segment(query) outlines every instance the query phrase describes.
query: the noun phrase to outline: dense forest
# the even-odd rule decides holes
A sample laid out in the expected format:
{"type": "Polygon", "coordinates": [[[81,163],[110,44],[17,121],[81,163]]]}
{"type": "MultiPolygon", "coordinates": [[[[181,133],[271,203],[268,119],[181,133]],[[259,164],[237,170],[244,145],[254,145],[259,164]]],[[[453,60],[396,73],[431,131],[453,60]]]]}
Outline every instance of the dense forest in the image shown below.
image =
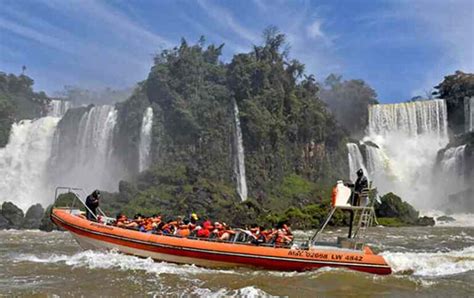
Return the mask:
{"type": "Polygon", "coordinates": [[[223,45],[206,45],[203,37],[197,44],[191,45],[184,39],[178,47],[163,52],[156,56],[148,78],[139,84],[134,93],[127,101],[118,104],[119,116],[117,146],[130,166],[135,169],[137,162],[136,149],[141,118],[146,107],[151,105],[155,113],[152,144],[153,163],[150,169],[142,173],[132,182],[120,182],[119,193],[106,200],[110,202],[109,208],[115,211],[175,214],[185,214],[193,212],[242,224],[258,221],[277,221],[282,216],[292,217],[297,216],[310,217],[324,209],[320,203],[329,196],[329,190],[336,179],[345,178],[348,173],[346,143],[349,134],[338,123],[319,96],[320,87],[313,75],[305,75],[303,63],[289,57],[284,36],[272,27],[265,31],[264,44],[254,47],[252,52],[235,55],[230,63],[221,62],[220,57],[223,45]],[[234,102],[238,105],[242,130],[249,197],[243,204],[235,190],[234,155],[234,102]]]}

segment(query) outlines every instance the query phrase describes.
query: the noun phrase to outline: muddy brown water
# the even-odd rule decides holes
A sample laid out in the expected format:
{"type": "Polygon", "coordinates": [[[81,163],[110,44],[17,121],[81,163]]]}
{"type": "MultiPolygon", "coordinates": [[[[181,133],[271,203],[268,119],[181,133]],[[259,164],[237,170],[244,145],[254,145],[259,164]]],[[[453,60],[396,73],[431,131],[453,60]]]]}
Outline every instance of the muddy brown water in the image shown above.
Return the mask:
{"type": "MultiPolygon", "coordinates": [[[[201,268],[190,265],[179,265],[128,256],[113,252],[84,251],[67,232],[13,231],[0,231],[0,295],[9,296],[104,296],[206,296],[251,296],[327,297],[338,296],[376,297],[380,296],[470,297],[474,296],[474,227],[387,228],[377,227],[370,229],[367,236],[374,250],[384,255],[395,271],[391,276],[379,276],[340,269],[324,269],[308,272],[280,272],[242,268],[223,270],[201,268]]],[[[331,230],[327,237],[333,237],[343,234],[342,230],[331,230]]],[[[305,237],[310,234],[299,232],[298,237],[305,237]]]]}

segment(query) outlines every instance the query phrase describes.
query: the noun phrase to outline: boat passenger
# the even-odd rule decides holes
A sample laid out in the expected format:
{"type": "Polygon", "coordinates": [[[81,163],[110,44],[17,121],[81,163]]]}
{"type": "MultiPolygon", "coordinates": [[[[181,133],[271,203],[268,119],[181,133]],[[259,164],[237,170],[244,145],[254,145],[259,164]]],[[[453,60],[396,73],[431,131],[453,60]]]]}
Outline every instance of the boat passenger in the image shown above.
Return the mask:
{"type": "Polygon", "coordinates": [[[263,229],[261,233],[261,234],[265,239],[265,243],[272,244],[275,242],[278,231],[277,229],[271,228],[269,229],[263,229]]]}
{"type": "Polygon", "coordinates": [[[115,224],[116,226],[121,228],[136,229],[138,228],[138,224],[136,222],[132,221],[131,221],[123,214],[119,214],[117,217],[115,224]]]}
{"type": "Polygon", "coordinates": [[[283,224],[282,223],[281,228],[278,229],[277,234],[276,242],[277,246],[287,245],[292,243],[293,239],[293,237],[289,224],[283,224]]]}
{"type": "Polygon", "coordinates": [[[128,219],[127,218],[123,213],[119,213],[116,217],[116,221],[115,221],[114,225],[119,227],[123,227],[125,223],[128,219]]]}
{"type": "Polygon", "coordinates": [[[209,238],[211,231],[215,228],[212,226],[212,222],[208,219],[202,224],[202,228],[197,231],[197,237],[204,238],[209,238]]]}
{"type": "Polygon", "coordinates": [[[157,229],[159,225],[162,221],[161,220],[161,216],[160,216],[156,214],[155,214],[151,216],[152,224],[152,229],[154,233],[157,229]]]}
{"type": "Polygon", "coordinates": [[[152,233],[154,228],[153,225],[153,218],[151,217],[144,219],[143,224],[144,225],[140,226],[140,230],[141,232],[152,233]]]}
{"type": "Polygon", "coordinates": [[[184,219],[183,221],[178,227],[176,234],[179,236],[184,237],[188,237],[190,234],[193,226],[188,219],[184,219]]]}
{"type": "Polygon", "coordinates": [[[87,195],[86,201],[85,203],[87,207],[86,210],[86,216],[88,220],[92,220],[95,221],[97,217],[97,209],[99,206],[99,200],[101,196],[101,194],[99,190],[94,190],[88,197],[87,195]]]}
{"type": "Polygon", "coordinates": [[[258,240],[260,236],[261,230],[259,226],[255,224],[253,224],[250,229],[248,234],[250,237],[249,242],[253,243],[254,244],[258,244],[258,240]]]}
{"type": "Polygon", "coordinates": [[[175,223],[177,222],[170,220],[168,220],[166,224],[163,226],[161,230],[164,235],[174,235],[176,231],[176,227],[175,223]]]}
{"type": "Polygon", "coordinates": [[[197,222],[199,219],[196,213],[192,213],[190,216],[190,223],[194,225],[197,225],[197,222]]]}
{"type": "Polygon", "coordinates": [[[145,222],[144,216],[138,213],[138,214],[135,215],[133,220],[133,224],[130,224],[128,228],[139,230],[144,226],[145,222]]]}
{"type": "Polygon", "coordinates": [[[224,225],[219,222],[215,222],[214,224],[214,228],[211,234],[210,238],[215,238],[220,239],[220,238],[224,233],[225,232],[224,225]]]}
{"type": "Polygon", "coordinates": [[[224,241],[229,241],[231,237],[235,235],[237,233],[229,227],[224,221],[222,224],[223,228],[223,232],[222,233],[219,237],[219,240],[224,241]]]}

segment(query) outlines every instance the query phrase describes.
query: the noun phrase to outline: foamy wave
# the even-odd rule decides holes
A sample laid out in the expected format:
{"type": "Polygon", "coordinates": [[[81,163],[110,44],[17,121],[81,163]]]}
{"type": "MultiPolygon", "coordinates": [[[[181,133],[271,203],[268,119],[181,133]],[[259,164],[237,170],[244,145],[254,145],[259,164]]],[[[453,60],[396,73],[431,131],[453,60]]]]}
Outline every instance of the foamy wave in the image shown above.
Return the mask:
{"type": "Polygon", "coordinates": [[[222,296],[229,297],[278,297],[269,294],[262,290],[252,286],[248,286],[237,290],[221,289],[217,291],[213,291],[209,289],[198,288],[192,291],[192,295],[196,295],[200,297],[224,297],[222,296]]]}
{"type": "Polygon", "coordinates": [[[390,265],[395,273],[401,273],[408,272],[421,276],[444,276],[457,274],[474,270],[474,246],[471,246],[459,251],[428,253],[416,253],[386,252],[382,253],[382,254],[390,265]]]}
{"type": "Polygon", "coordinates": [[[236,273],[230,270],[219,270],[207,269],[190,265],[180,265],[163,262],[156,262],[149,258],[145,259],[126,255],[115,252],[98,252],[88,250],[72,255],[60,255],[38,256],[30,254],[23,254],[15,257],[13,261],[20,262],[24,261],[38,263],[63,263],[69,266],[76,267],[85,267],[91,269],[106,269],[135,270],[139,270],[158,275],[165,274],[183,274],[222,273],[236,273]]]}

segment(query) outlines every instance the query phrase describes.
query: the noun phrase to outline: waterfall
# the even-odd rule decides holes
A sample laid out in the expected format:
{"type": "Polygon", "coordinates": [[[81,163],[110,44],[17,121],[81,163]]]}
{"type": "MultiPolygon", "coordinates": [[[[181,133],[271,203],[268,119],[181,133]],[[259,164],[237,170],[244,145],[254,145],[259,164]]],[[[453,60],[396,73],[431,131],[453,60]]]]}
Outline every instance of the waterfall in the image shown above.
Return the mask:
{"type": "Polygon", "coordinates": [[[465,132],[470,132],[474,131],[474,97],[470,97],[472,98],[465,98],[464,101],[465,123],[465,132]]]}
{"type": "Polygon", "coordinates": [[[39,203],[45,206],[53,202],[53,198],[54,190],[48,186],[47,176],[46,174],[48,160],[50,156],[53,138],[54,134],[59,118],[51,117],[44,117],[34,121],[30,120],[23,120],[12,125],[9,141],[6,147],[0,149],[0,202],[6,201],[10,201],[25,211],[33,204],[39,203]]]}
{"type": "Polygon", "coordinates": [[[379,173],[384,173],[388,174],[391,173],[390,159],[385,155],[383,151],[378,148],[374,147],[375,146],[366,145],[366,167],[369,175],[373,180],[379,173]]]}
{"type": "Polygon", "coordinates": [[[447,111],[445,101],[440,99],[436,100],[430,100],[405,103],[372,105],[369,109],[369,135],[392,135],[396,133],[407,136],[414,136],[426,134],[436,134],[442,138],[447,138],[447,111]]]}
{"type": "Polygon", "coordinates": [[[443,185],[442,191],[447,195],[449,194],[463,189],[465,185],[465,181],[464,177],[465,173],[465,151],[466,145],[463,145],[446,149],[444,153],[440,162],[441,175],[442,181],[440,181],[443,185]]]}
{"type": "Polygon", "coordinates": [[[153,109],[149,106],[144,113],[140,132],[139,155],[139,171],[141,172],[148,168],[150,161],[151,137],[152,128],[153,120],[153,109]]]}
{"type": "MultiPolygon", "coordinates": [[[[440,99],[396,104],[384,104],[369,106],[369,119],[368,134],[363,141],[370,141],[376,144],[379,148],[366,146],[366,166],[372,179],[380,194],[382,195],[388,192],[394,192],[418,208],[432,209],[434,204],[439,204],[447,198],[439,192],[434,184],[433,169],[436,163],[437,152],[448,144],[447,121],[447,111],[445,101],[440,99]]],[[[349,164],[353,163],[354,157],[349,157],[349,164]]]]}
{"type": "Polygon", "coordinates": [[[358,145],[354,143],[350,143],[346,144],[348,151],[348,156],[350,173],[350,177],[353,182],[357,179],[356,172],[359,168],[363,170],[365,175],[367,176],[368,172],[365,166],[364,165],[364,161],[358,145]]]}
{"type": "Polygon", "coordinates": [[[49,107],[49,109],[48,116],[57,117],[62,117],[66,112],[70,107],[71,109],[71,104],[69,101],[57,100],[51,100],[49,107]]]}
{"type": "Polygon", "coordinates": [[[61,185],[81,187],[88,191],[98,188],[99,189],[112,191],[117,189],[118,181],[124,177],[124,170],[116,159],[113,149],[113,135],[117,119],[117,110],[112,106],[105,105],[93,107],[83,113],[78,122],[68,123],[69,119],[63,118],[56,132],[54,140],[53,152],[50,163],[51,180],[54,185],[61,185]]]}
{"type": "Polygon", "coordinates": [[[247,199],[248,192],[246,179],[245,168],[245,157],[243,143],[242,133],[240,125],[239,112],[238,106],[235,100],[233,100],[234,112],[234,122],[235,126],[234,133],[235,152],[234,172],[237,182],[237,190],[240,197],[243,202],[247,199]]]}

